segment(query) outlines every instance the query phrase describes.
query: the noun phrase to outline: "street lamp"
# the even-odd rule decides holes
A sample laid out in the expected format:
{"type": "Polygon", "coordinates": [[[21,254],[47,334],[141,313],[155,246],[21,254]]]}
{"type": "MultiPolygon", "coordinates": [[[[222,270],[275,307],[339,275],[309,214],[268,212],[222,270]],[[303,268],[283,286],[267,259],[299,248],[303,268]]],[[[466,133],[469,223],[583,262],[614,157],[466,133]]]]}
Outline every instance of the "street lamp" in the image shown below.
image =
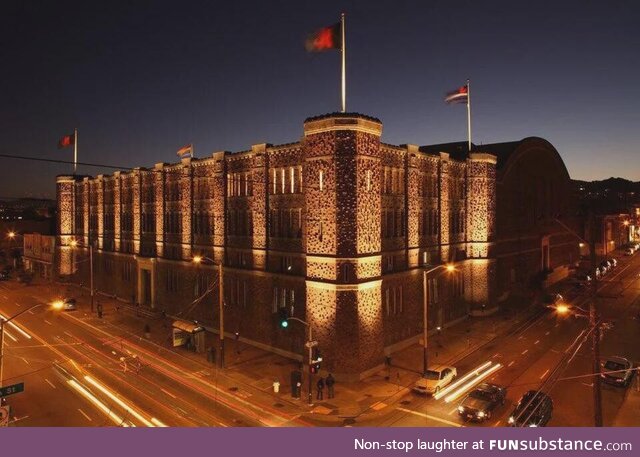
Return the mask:
{"type": "MultiPolygon", "coordinates": [[[[23,310],[10,317],[6,319],[0,315],[0,388],[4,387],[3,386],[3,376],[4,354],[4,330],[5,324],[9,323],[21,315],[33,309],[44,305],[43,303],[39,303],[23,310]]],[[[51,308],[57,310],[62,309],[56,305],[51,305],[51,308]]],[[[0,406],[2,399],[0,396],[0,406]]]]}
{"type": "MultiPolygon", "coordinates": [[[[449,273],[453,273],[455,270],[455,266],[451,263],[438,265],[428,270],[425,270],[423,274],[423,375],[427,373],[428,363],[427,342],[428,330],[427,326],[428,322],[428,303],[429,299],[428,292],[428,275],[431,273],[440,269],[444,269],[449,273]]],[[[438,331],[441,329],[438,326],[438,331]]]]}
{"type": "MultiPolygon", "coordinates": [[[[94,276],[93,253],[93,243],[89,243],[89,252],[90,274],[90,286],[91,308],[91,312],[94,313],[94,297],[95,293],[94,288],[94,276]]],[[[81,247],[87,247],[83,244],[74,239],[70,241],[70,245],[72,248],[81,247]]]]}
{"type": "MultiPolygon", "coordinates": [[[[219,274],[219,346],[219,367],[224,369],[225,342],[224,337],[224,294],[223,271],[223,262],[217,263],[219,274]]],[[[205,256],[197,255],[192,258],[194,264],[199,265],[204,261],[208,261],[216,265],[215,260],[205,256]]]]}
{"type": "Polygon", "coordinates": [[[16,233],[13,231],[9,231],[7,234],[7,235],[10,239],[14,239],[16,237],[16,233]]]}

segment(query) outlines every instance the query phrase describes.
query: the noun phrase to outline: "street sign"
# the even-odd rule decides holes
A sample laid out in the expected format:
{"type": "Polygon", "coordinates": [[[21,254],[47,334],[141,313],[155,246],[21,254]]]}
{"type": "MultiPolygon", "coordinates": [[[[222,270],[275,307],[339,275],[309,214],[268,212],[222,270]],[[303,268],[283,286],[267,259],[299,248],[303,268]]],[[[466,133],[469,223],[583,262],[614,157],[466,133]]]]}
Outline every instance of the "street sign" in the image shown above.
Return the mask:
{"type": "Polygon", "coordinates": [[[307,341],[305,344],[306,347],[309,348],[313,347],[318,345],[318,341],[307,341]]]}
{"type": "Polygon", "coordinates": [[[4,407],[0,407],[0,427],[8,427],[9,423],[10,415],[10,408],[11,407],[8,406],[4,407]]]}
{"type": "Polygon", "coordinates": [[[2,387],[0,387],[0,398],[19,393],[24,391],[24,383],[20,383],[16,384],[2,387]]]}

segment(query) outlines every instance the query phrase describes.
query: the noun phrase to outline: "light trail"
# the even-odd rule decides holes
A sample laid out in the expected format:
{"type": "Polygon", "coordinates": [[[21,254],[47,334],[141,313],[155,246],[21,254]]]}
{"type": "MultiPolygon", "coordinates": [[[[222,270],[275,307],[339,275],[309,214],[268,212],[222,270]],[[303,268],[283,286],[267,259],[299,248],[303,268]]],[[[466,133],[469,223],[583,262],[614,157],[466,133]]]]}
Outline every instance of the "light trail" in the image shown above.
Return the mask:
{"type": "Polygon", "coordinates": [[[69,385],[102,411],[117,425],[126,427],[130,426],[126,422],[116,414],[111,411],[107,406],[96,397],[79,383],[73,379],[70,379],[66,381],[69,385]]]}
{"type": "Polygon", "coordinates": [[[445,402],[449,403],[455,400],[465,393],[474,386],[478,384],[483,380],[487,378],[489,375],[502,368],[502,364],[496,364],[475,378],[472,379],[466,384],[445,398],[445,402]]]}
{"type": "MultiPolygon", "coordinates": [[[[14,323],[13,321],[9,321],[7,324],[16,330],[25,337],[29,339],[32,339],[31,335],[24,330],[19,326],[14,323]]],[[[7,317],[0,313],[0,318],[4,320],[4,321],[8,321],[7,317]]]]}
{"type": "Polygon", "coordinates": [[[152,423],[159,427],[167,427],[169,426],[165,424],[159,420],[154,417],[152,417],[151,420],[152,423]]]}
{"type": "Polygon", "coordinates": [[[137,419],[145,425],[149,427],[156,427],[153,423],[145,418],[137,411],[131,406],[122,400],[114,394],[101,384],[95,380],[91,377],[87,375],[83,377],[86,381],[95,387],[125,410],[133,415],[137,419]]]}
{"type": "Polygon", "coordinates": [[[470,378],[479,374],[479,372],[490,366],[493,362],[489,361],[471,371],[461,378],[448,386],[433,396],[437,400],[438,400],[462,384],[470,378]]]}

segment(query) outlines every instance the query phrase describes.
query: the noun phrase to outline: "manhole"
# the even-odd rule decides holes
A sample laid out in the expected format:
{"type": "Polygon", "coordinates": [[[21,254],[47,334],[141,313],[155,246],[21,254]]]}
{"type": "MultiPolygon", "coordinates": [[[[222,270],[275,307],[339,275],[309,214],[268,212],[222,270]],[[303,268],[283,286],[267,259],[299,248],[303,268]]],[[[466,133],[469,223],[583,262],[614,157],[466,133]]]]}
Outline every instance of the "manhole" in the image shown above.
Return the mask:
{"type": "Polygon", "coordinates": [[[235,387],[230,387],[229,389],[230,391],[235,392],[239,390],[239,388],[234,386],[235,387]]]}
{"type": "Polygon", "coordinates": [[[273,406],[277,408],[281,408],[285,406],[281,403],[275,403],[273,406]]]}
{"type": "Polygon", "coordinates": [[[404,400],[399,403],[404,406],[405,406],[411,403],[411,401],[409,400],[404,400]]]}
{"type": "Polygon", "coordinates": [[[344,419],[343,424],[344,426],[348,426],[352,425],[356,423],[356,420],[353,418],[346,418],[348,419],[344,419]]]}

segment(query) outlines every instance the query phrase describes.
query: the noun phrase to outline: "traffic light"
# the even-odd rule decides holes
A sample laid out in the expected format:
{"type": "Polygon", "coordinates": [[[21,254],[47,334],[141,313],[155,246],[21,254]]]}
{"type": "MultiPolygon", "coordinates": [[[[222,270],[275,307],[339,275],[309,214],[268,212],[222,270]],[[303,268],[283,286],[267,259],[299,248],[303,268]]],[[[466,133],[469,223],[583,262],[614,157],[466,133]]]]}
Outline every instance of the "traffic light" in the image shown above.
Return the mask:
{"type": "Polygon", "coordinates": [[[280,327],[285,328],[287,328],[289,324],[288,322],[289,314],[287,310],[287,308],[279,308],[279,313],[278,311],[279,317],[279,323],[280,327]]]}

